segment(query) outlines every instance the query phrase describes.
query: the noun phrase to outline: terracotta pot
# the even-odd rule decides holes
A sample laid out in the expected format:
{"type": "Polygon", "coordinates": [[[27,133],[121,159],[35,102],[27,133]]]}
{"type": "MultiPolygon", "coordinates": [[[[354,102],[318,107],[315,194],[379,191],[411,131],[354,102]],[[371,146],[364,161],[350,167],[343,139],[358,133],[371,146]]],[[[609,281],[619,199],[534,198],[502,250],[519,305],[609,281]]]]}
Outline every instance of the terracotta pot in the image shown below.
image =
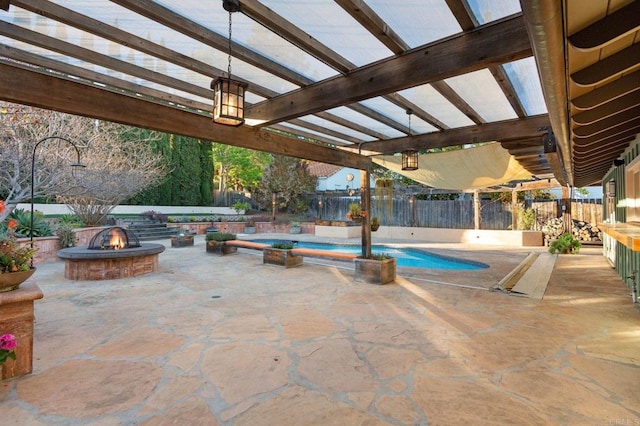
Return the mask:
{"type": "Polygon", "coordinates": [[[5,273],[0,274],[0,292],[5,292],[15,290],[25,281],[33,275],[37,268],[31,268],[30,270],[24,271],[5,273]]]}

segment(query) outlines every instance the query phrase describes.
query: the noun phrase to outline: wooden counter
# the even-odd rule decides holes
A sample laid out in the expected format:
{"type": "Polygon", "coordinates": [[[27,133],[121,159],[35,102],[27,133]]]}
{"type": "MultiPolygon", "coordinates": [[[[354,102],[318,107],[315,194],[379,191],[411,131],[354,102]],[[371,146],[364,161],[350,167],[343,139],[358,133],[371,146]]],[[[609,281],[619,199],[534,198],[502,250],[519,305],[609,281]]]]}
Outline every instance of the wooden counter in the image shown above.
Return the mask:
{"type": "Polygon", "coordinates": [[[609,224],[611,223],[603,223],[598,225],[602,231],[633,251],[640,251],[640,226],[635,224],[621,223],[609,224]]]}

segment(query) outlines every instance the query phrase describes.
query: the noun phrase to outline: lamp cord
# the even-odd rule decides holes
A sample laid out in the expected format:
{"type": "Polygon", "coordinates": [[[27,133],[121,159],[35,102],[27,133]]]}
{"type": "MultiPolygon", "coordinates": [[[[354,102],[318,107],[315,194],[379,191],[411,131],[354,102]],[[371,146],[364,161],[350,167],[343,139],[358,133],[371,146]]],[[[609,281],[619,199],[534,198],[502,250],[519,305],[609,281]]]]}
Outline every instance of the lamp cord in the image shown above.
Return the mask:
{"type": "Polygon", "coordinates": [[[231,40],[232,34],[232,14],[233,13],[229,12],[229,27],[228,50],[229,54],[228,55],[228,79],[231,80],[231,62],[232,44],[231,40]]]}

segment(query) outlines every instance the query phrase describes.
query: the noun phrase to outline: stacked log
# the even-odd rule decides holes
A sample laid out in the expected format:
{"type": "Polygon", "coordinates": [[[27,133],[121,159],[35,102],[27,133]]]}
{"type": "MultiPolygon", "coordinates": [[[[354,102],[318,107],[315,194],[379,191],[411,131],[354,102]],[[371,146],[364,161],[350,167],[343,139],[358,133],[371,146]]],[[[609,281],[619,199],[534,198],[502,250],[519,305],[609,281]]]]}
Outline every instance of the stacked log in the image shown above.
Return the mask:
{"type": "MultiPolygon", "coordinates": [[[[596,225],[589,222],[573,220],[572,229],[572,233],[575,238],[581,241],[589,242],[596,241],[602,241],[602,232],[596,225]]],[[[544,235],[545,243],[548,246],[550,242],[558,238],[564,231],[564,221],[560,218],[553,218],[547,220],[542,227],[542,231],[544,235]]]]}
{"type": "Polygon", "coordinates": [[[576,239],[578,239],[581,241],[602,241],[602,232],[596,225],[589,222],[573,220],[572,233],[576,239]]]}

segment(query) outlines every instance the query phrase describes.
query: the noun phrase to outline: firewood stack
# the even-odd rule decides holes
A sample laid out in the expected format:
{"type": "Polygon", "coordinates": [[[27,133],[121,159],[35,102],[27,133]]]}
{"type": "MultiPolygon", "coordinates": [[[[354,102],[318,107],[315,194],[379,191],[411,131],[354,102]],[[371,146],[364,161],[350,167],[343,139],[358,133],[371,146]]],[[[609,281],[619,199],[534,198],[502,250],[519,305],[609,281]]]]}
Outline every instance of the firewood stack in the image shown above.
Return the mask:
{"type": "MultiPolygon", "coordinates": [[[[602,231],[594,224],[588,222],[573,220],[572,233],[575,238],[581,241],[602,241],[602,231]]],[[[564,224],[562,218],[552,218],[545,222],[542,227],[542,231],[544,235],[545,243],[548,246],[550,242],[558,238],[563,232],[564,224]]]]}
{"type": "Polygon", "coordinates": [[[572,232],[575,238],[581,241],[602,241],[602,233],[600,229],[594,224],[588,222],[573,220],[573,226],[572,232]]]}

